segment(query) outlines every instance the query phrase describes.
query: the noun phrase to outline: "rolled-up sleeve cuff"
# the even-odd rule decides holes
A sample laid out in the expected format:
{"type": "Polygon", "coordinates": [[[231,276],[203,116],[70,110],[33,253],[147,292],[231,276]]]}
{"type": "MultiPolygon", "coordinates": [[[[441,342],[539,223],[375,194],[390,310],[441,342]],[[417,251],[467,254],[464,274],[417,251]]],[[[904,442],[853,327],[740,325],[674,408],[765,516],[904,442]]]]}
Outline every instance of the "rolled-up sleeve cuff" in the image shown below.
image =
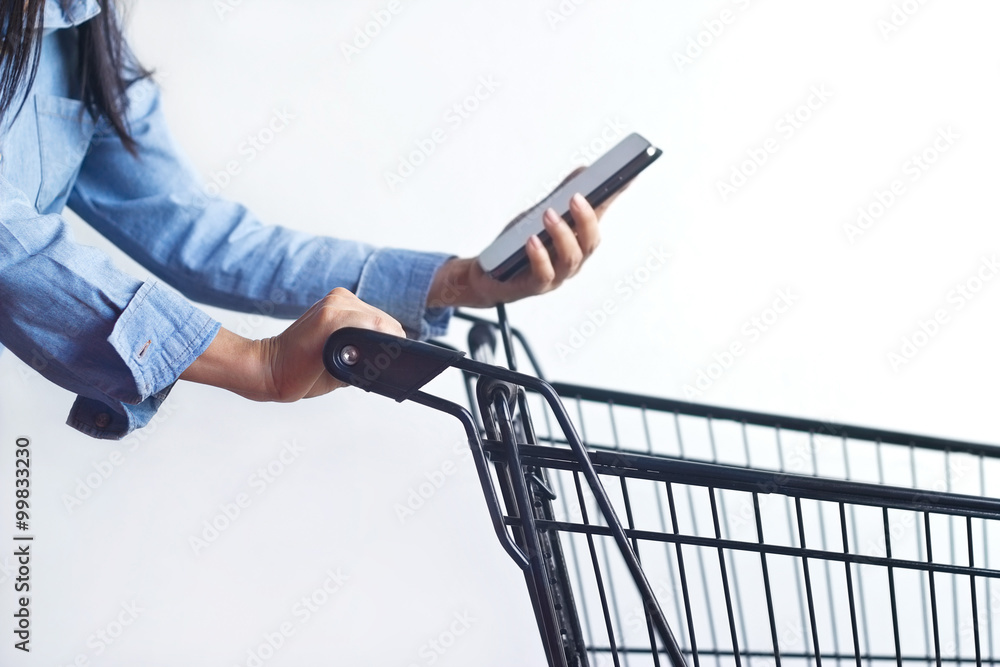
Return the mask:
{"type": "Polygon", "coordinates": [[[428,253],[399,249],[383,248],[372,253],[363,267],[357,290],[358,298],[382,310],[396,318],[410,337],[424,339],[445,334],[454,308],[426,308],[427,298],[434,276],[438,270],[452,255],[437,253],[428,253]]]}
{"type": "Polygon", "coordinates": [[[133,401],[124,400],[128,403],[139,403],[175,382],[177,378],[211,344],[221,324],[164,285],[153,281],[142,285],[119,318],[108,340],[131,371],[139,394],[133,401]]]}
{"type": "Polygon", "coordinates": [[[221,324],[165,286],[153,281],[142,285],[117,320],[108,341],[131,372],[135,385],[134,390],[108,392],[96,389],[94,395],[78,395],[67,420],[68,425],[92,437],[106,439],[119,439],[148,424],[166,398],[180,374],[203,353],[214,339],[221,324]]]}
{"type": "Polygon", "coordinates": [[[146,426],[154,417],[173,385],[167,387],[136,405],[108,402],[82,396],[78,396],[73,405],[66,423],[79,431],[94,438],[116,440],[123,438],[135,430],[146,426]]]}

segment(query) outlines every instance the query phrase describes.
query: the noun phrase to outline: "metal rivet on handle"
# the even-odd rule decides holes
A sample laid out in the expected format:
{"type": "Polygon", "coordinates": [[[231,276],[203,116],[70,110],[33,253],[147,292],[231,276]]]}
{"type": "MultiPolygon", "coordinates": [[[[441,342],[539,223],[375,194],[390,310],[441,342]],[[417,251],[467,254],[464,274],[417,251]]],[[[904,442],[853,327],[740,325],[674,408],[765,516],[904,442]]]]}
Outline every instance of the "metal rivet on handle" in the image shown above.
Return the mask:
{"type": "Polygon", "coordinates": [[[352,366],[357,363],[360,355],[359,349],[352,345],[346,345],[341,350],[339,355],[340,359],[345,365],[352,366]]]}

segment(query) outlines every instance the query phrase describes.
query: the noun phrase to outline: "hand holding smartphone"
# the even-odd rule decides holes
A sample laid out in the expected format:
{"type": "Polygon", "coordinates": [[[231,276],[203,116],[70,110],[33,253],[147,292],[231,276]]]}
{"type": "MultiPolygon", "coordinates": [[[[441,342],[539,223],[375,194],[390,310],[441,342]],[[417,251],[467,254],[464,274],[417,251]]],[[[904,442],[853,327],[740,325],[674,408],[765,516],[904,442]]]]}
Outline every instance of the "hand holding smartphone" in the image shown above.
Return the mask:
{"type": "Polygon", "coordinates": [[[617,192],[661,155],[662,151],[652,145],[638,133],[632,133],[603,155],[591,165],[565,182],[541,202],[516,218],[479,256],[478,261],[482,269],[496,280],[505,281],[517,274],[529,264],[524,245],[534,233],[549,247],[550,240],[543,223],[543,215],[548,208],[554,208],[572,227],[574,223],[569,206],[570,199],[574,193],[580,192],[592,207],[597,207],[617,192]]]}

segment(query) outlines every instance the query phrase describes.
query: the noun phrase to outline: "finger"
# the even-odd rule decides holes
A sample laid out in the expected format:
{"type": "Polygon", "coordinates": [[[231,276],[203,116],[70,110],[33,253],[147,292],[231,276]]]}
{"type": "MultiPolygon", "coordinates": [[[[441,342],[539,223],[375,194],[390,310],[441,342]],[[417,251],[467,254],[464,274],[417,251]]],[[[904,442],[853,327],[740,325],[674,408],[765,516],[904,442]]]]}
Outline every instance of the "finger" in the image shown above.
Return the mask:
{"type": "MultiPolygon", "coordinates": [[[[325,300],[330,302],[320,311],[327,310],[325,318],[318,318],[322,323],[317,326],[318,340],[311,342],[310,348],[324,343],[332,332],[343,328],[352,327],[378,331],[405,338],[405,333],[399,322],[383,311],[362,301],[345,289],[342,293],[329,295],[325,300]]],[[[310,368],[299,367],[297,371],[306,389],[302,397],[309,398],[323,395],[346,385],[329,374],[320,363],[310,368]]],[[[309,352],[308,357],[316,356],[309,352]]]]}
{"type": "Polygon", "coordinates": [[[555,213],[554,209],[550,209],[545,212],[544,221],[545,228],[552,240],[555,253],[555,259],[553,263],[556,273],[556,283],[561,282],[561,280],[574,274],[583,260],[583,254],[573,229],[559,216],[555,213]]]}
{"type": "Polygon", "coordinates": [[[591,255],[600,243],[600,234],[597,214],[587,201],[581,194],[577,193],[571,198],[570,209],[574,222],[574,228],[579,246],[585,259],[591,255]]]}
{"type": "MultiPolygon", "coordinates": [[[[576,168],[568,175],[547,195],[543,199],[547,199],[552,194],[585,169],[586,168],[581,166],[576,168]]],[[[521,221],[532,209],[530,208],[521,212],[504,227],[502,231],[505,231],[521,221]]]]}
{"type": "Polygon", "coordinates": [[[385,333],[401,337],[405,337],[405,332],[402,326],[395,318],[378,308],[364,302],[359,299],[357,303],[361,306],[360,310],[364,313],[366,317],[371,318],[371,323],[368,328],[385,333]]]}
{"type": "Polygon", "coordinates": [[[342,321],[334,323],[334,330],[349,326],[364,328],[379,331],[398,336],[404,336],[405,332],[399,322],[382,310],[363,301],[347,289],[337,288],[327,295],[323,301],[334,311],[333,315],[342,321]]]}
{"type": "Polygon", "coordinates": [[[406,335],[399,322],[379,309],[363,304],[366,307],[347,310],[343,310],[336,314],[335,324],[328,334],[340,329],[351,327],[371,330],[402,337],[406,335]]]}
{"type": "Polygon", "coordinates": [[[531,270],[530,274],[533,279],[534,283],[531,287],[533,293],[540,293],[546,291],[556,278],[556,272],[549,253],[537,235],[532,235],[528,240],[525,247],[531,270]]]}

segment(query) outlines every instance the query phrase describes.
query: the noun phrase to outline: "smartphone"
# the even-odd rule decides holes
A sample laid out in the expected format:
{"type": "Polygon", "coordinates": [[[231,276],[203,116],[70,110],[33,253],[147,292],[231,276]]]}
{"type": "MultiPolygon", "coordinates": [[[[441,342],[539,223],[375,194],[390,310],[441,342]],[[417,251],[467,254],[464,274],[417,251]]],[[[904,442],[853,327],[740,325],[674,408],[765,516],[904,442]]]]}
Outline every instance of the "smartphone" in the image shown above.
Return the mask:
{"type": "Polygon", "coordinates": [[[599,206],[658,158],[663,152],[637,133],[632,133],[599,158],[591,165],[559,187],[542,201],[513,220],[507,227],[478,257],[478,262],[484,271],[499,281],[506,281],[529,265],[524,245],[532,234],[537,234],[546,247],[551,247],[551,240],[543,225],[543,215],[548,208],[553,208],[572,226],[574,222],[568,206],[573,193],[581,193],[593,208],[599,206]]]}

